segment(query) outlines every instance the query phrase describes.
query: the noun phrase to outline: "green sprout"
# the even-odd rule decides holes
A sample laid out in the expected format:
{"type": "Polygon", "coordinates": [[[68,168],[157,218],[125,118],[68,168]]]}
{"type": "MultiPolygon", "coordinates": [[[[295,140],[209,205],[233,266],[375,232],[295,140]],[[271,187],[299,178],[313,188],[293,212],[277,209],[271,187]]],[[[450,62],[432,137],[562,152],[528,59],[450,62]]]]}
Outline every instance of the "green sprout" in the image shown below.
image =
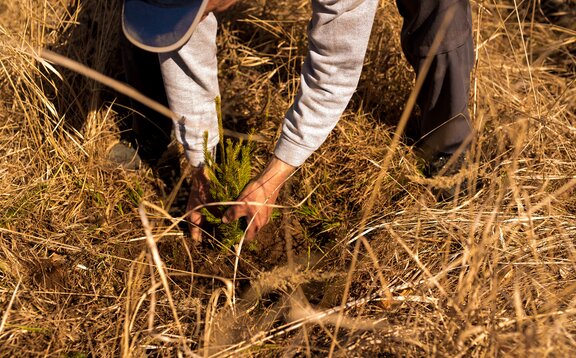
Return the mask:
{"type": "MultiPolygon", "coordinates": [[[[248,183],[251,177],[251,158],[253,147],[252,141],[243,142],[243,140],[233,141],[229,138],[224,141],[220,97],[215,98],[217,112],[220,142],[220,163],[217,163],[213,154],[207,149],[208,137],[208,133],[204,132],[204,149],[206,172],[210,182],[210,193],[213,199],[220,202],[234,201],[240,194],[243,189],[248,183]]],[[[225,250],[229,249],[240,241],[244,233],[245,222],[240,220],[226,224],[222,222],[221,217],[226,209],[224,205],[216,207],[215,212],[211,212],[206,207],[201,210],[207,222],[215,227],[225,250]]]]}

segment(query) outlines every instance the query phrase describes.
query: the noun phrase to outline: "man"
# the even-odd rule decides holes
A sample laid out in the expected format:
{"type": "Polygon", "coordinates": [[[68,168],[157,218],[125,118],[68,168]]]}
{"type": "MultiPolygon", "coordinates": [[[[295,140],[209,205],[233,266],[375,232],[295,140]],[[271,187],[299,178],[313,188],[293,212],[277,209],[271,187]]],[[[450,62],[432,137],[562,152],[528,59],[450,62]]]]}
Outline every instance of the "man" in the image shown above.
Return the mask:
{"type": "MultiPolygon", "coordinates": [[[[312,0],[312,16],[309,26],[309,50],[302,68],[300,88],[293,104],[285,116],[281,136],[276,145],[274,155],[262,173],[245,188],[237,200],[245,204],[231,206],[222,217],[226,223],[246,216],[249,223],[246,233],[247,240],[253,239],[259,229],[267,223],[271,214],[271,207],[264,205],[248,205],[249,202],[274,204],[281,188],[290,175],[323,143],[340,118],[357,86],[377,6],[379,0],[312,0]]],[[[218,141],[218,129],[214,100],[219,94],[217,75],[216,42],[217,21],[214,12],[225,11],[236,0],[125,0],[123,23],[124,31],[129,40],[141,48],[159,53],[160,64],[169,105],[182,119],[175,124],[176,137],[185,146],[187,158],[194,167],[189,210],[208,201],[208,183],[203,171],[203,132],[208,131],[208,148],[215,148],[218,141]],[[194,16],[202,12],[203,17],[194,16]]],[[[419,147],[423,157],[430,165],[429,175],[436,174],[471,133],[467,108],[469,77],[473,62],[470,6],[467,0],[398,0],[397,4],[404,19],[402,34],[403,50],[410,64],[419,72],[448,10],[454,11],[454,16],[435,56],[418,100],[423,115],[418,127],[420,134],[419,147]]],[[[202,219],[200,212],[192,211],[189,219],[196,227],[192,233],[194,239],[199,240],[200,234],[198,227],[202,219]]]]}

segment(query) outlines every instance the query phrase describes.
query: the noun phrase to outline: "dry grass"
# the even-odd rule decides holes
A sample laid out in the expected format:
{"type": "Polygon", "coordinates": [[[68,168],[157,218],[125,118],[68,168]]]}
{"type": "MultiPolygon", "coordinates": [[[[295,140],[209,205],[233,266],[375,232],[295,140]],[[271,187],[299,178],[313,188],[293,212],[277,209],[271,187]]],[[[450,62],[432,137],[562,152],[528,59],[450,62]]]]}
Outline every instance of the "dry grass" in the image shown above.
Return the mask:
{"type": "MultiPolygon", "coordinates": [[[[576,117],[575,32],[546,22],[536,3],[495,0],[474,3],[477,62],[473,78],[472,107],[477,135],[472,144],[472,165],[464,175],[483,184],[477,190],[450,203],[435,203],[429,187],[441,184],[421,178],[409,147],[401,143],[384,168],[395,126],[415,80],[399,52],[398,33],[401,22],[392,1],[384,1],[379,11],[361,85],[343,119],[322,148],[300,169],[283,195],[281,203],[294,206],[262,233],[256,250],[243,250],[235,273],[233,256],[213,247],[190,248],[180,217],[185,190],[173,192],[148,166],[129,172],[109,162],[106,151],[120,139],[125,101],[116,93],[78,75],[34,59],[32,48],[48,47],[116,78],[122,72],[118,55],[118,3],[63,0],[0,1],[0,96],[0,290],[0,355],[5,356],[233,356],[378,356],[570,356],[576,354],[576,117]],[[383,172],[381,188],[370,203],[376,178],[383,172]],[[175,194],[175,208],[166,207],[175,194]]],[[[268,139],[255,157],[256,167],[263,165],[278,133],[277,127],[297,88],[299,65],[305,53],[306,0],[288,6],[284,0],[270,0],[242,6],[223,20],[220,35],[221,82],[227,126],[240,132],[251,126],[268,139]]]]}

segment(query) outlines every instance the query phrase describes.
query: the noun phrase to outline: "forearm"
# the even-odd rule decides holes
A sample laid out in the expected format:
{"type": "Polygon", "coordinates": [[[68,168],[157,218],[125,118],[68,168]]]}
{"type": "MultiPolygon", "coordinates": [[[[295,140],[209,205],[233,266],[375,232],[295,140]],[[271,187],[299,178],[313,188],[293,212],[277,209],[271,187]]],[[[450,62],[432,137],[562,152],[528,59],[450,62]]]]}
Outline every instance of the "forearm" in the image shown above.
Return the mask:
{"type": "Polygon", "coordinates": [[[309,50],[302,69],[300,88],[294,103],[286,115],[281,136],[275,150],[275,155],[284,162],[293,166],[299,166],[323,143],[340,118],[357,86],[360,75],[378,1],[374,0],[343,0],[339,1],[313,0],[313,13],[309,28],[309,50]]]}

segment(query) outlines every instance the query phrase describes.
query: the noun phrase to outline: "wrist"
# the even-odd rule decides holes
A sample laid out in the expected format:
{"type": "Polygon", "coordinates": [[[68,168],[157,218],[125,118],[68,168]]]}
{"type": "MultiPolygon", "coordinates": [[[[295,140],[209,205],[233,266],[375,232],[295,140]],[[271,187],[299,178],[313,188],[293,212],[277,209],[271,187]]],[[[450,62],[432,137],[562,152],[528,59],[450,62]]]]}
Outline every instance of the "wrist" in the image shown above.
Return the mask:
{"type": "Polygon", "coordinates": [[[205,165],[202,165],[198,166],[190,166],[189,172],[188,176],[190,177],[193,182],[198,182],[207,183],[209,180],[205,165]]]}
{"type": "Polygon", "coordinates": [[[262,186],[267,188],[268,191],[277,193],[278,191],[284,184],[297,168],[286,163],[274,156],[268,163],[265,169],[260,175],[256,181],[262,186]]]}
{"type": "Polygon", "coordinates": [[[275,156],[273,156],[267,165],[265,169],[262,174],[263,178],[264,177],[272,178],[270,177],[279,178],[285,180],[295,172],[296,167],[289,164],[279,159],[275,156]]]}

